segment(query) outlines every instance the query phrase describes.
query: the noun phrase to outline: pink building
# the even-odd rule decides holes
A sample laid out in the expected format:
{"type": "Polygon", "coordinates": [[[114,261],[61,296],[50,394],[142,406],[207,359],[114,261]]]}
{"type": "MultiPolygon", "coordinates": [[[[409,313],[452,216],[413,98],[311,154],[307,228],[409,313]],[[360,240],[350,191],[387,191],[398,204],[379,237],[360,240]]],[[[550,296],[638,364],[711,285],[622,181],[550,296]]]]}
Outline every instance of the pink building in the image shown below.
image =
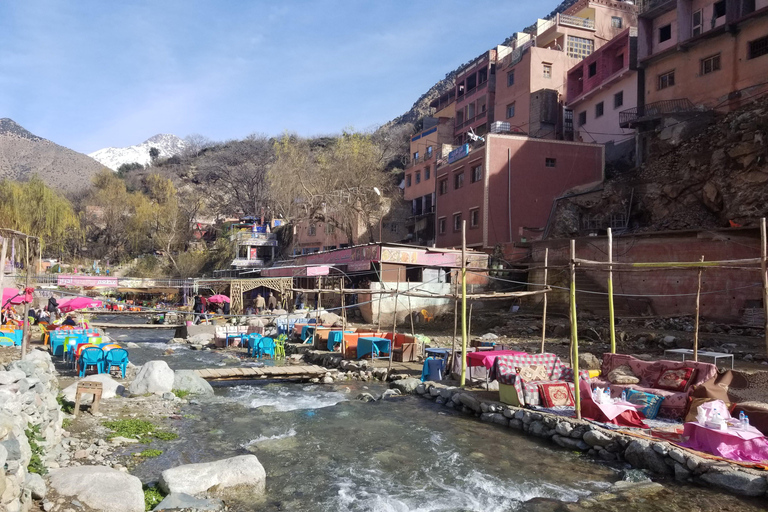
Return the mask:
{"type": "Polygon", "coordinates": [[[467,220],[467,246],[490,251],[498,244],[522,242],[540,237],[551,211],[553,200],[576,187],[598,184],[603,180],[604,160],[604,148],[600,145],[575,142],[538,139],[515,135],[487,134],[484,143],[461,146],[452,153],[448,163],[439,167],[437,173],[437,247],[460,247],[462,221],[467,220]]]}
{"type": "Polygon", "coordinates": [[[606,146],[606,160],[610,162],[625,158],[632,162],[635,145],[634,130],[620,127],[620,112],[637,106],[637,75],[636,71],[637,29],[631,26],[571,69],[568,73],[567,82],[566,119],[573,122],[567,122],[565,139],[598,143],[606,146]]]}
{"type": "Polygon", "coordinates": [[[495,76],[496,60],[500,57],[499,52],[508,52],[509,48],[505,46],[500,46],[484,53],[458,72],[454,91],[455,103],[455,121],[454,140],[455,144],[461,144],[468,140],[466,134],[470,129],[479,135],[487,133],[493,120],[493,110],[495,99],[495,76]]]}

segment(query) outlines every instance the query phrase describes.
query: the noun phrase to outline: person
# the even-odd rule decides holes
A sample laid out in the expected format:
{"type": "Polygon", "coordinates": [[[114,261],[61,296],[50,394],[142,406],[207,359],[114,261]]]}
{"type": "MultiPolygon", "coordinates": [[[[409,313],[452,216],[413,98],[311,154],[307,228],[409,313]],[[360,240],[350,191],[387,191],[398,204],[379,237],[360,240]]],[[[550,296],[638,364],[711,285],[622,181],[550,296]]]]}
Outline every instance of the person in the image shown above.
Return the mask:
{"type": "Polygon", "coordinates": [[[199,324],[201,319],[201,315],[203,312],[203,305],[201,299],[199,295],[195,295],[194,298],[193,312],[195,313],[194,320],[194,324],[199,324]]]}
{"type": "Polygon", "coordinates": [[[260,294],[257,294],[255,301],[255,305],[256,313],[260,315],[265,308],[266,304],[264,297],[260,294]]]}
{"type": "Polygon", "coordinates": [[[71,326],[77,326],[77,322],[76,322],[71,314],[68,314],[66,318],[62,324],[62,325],[71,326]]]}
{"type": "Polygon", "coordinates": [[[275,310],[277,307],[277,299],[274,295],[272,291],[270,291],[267,303],[267,308],[271,311],[275,310]]]}
{"type": "Polygon", "coordinates": [[[222,306],[222,311],[224,315],[230,315],[230,303],[225,301],[222,306]]]}
{"type": "Polygon", "coordinates": [[[298,292],[296,296],[295,305],[295,310],[299,310],[304,309],[304,297],[303,292],[298,292]]]}
{"type": "Polygon", "coordinates": [[[56,320],[56,313],[57,315],[59,305],[55,297],[51,296],[48,301],[47,310],[50,315],[50,321],[53,322],[56,320]]]}

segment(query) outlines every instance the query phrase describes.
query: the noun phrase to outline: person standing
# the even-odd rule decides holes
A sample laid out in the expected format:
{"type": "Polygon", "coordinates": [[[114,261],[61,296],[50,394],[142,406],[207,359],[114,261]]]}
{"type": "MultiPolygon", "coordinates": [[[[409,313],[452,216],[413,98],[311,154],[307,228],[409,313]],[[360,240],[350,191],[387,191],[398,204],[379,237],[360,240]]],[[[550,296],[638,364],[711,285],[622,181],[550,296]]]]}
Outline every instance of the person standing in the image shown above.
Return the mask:
{"type": "Polygon", "coordinates": [[[56,319],[56,313],[57,315],[59,305],[55,297],[51,295],[48,302],[47,309],[50,315],[50,322],[53,323],[56,319]]]}
{"type": "Polygon", "coordinates": [[[224,315],[230,315],[230,303],[225,301],[223,304],[222,311],[224,315]]]}
{"type": "Polygon", "coordinates": [[[193,312],[195,313],[194,318],[194,323],[199,324],[201,319],[201,315],[203,312],[203,304],[199,295],[195,295],[194,298],[193,312]]]}
{"type": "Polygon", "coordinates": [[[267,303],[267,307],[270,311],[274,311],[277,307],[277,299],[272,291],[270,291],[267,303]]]}
{"type": "Polygon", "coordinates": [[[256,314],[261,314],[264,310],[266,306],[266,303],[264,298],[261,294],[257,294],[255,301],[256,314]]]}

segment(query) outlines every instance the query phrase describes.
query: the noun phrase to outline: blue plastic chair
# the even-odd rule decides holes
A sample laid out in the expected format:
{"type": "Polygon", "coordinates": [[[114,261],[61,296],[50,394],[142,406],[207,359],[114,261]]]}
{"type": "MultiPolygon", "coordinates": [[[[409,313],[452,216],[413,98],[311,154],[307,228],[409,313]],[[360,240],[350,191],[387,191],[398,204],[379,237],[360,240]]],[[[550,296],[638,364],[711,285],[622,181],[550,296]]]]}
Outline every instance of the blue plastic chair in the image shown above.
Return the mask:
{"type": "Polygon", "coordinates": [[[421,380],[422,382],[427,381],[442,381],[442,373],[444,368],[445,360],[441,358],[428,357],[424,362],[421,380]]]}
{"type": "Polygon", "coordinates": [[[109,374],[113,366],[118,366],[121,371],[121,377],[125,379],[125,374],[129,360],[129,355],[127,350],[120,348],[114,348],[107,351],[104,357],[103,372],[109,374]]]}
{"type": "Polygon", "coordinates": [[[0,346],[14,346],[15,344],[14,340],[10,338],[6,337],[0,337],[0,346]]]}
{"type": "Polygon", "coordinates": [[[252,357],[262,357],[268,355],[274,359],[275,349],[275,344],[273,339],[268,337],[263,337],[254,344],[251,354],[252,357]]]}
{"type": "Polygon", "coordinates": [[[64,344],[65,336],[54,331],[50,333],[49,341],[50,340],[51,351],[53,356],[59,356],[64,357],[64,344]]]}
{"type": "Polygon", "coordinates": [[[94,346],[92,347],[88,347],[83,350],[80,355],[79,362],[80,371],[79,375],[81,378],[85,376],[86,368],[89,366],[96,366],[97,369],[97,373],[104,373],[104,352],[99,347],[94,346]]]}
{"type": "Polygon", "coordinates": [[[247,346],[250,352],[253,348],[263,336],[262,334],[258,333],[252,333],[245,336],[243,342],[244,346],[247,346]]]}

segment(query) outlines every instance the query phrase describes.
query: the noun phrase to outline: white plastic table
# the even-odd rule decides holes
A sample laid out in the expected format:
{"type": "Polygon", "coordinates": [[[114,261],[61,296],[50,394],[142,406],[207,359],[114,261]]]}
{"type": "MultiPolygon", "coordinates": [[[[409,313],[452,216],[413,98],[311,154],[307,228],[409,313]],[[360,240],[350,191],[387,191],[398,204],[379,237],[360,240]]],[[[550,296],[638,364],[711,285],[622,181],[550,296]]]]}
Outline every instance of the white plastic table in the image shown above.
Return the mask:
{"type": "MultiPolygon", "coordinates": [[[[717,360],[721,358],[731,358],[731,370],[734,366],[734,358],[733,354],[721,353],[705,351],[700,351],[697,352],[699,356],[709,357],[713,358],[715,366],[717,364],[717,360]]],[[[691,349],[668,349],[664,351],[664,354],[670,353],[681,354],[684,362],[686,359],[686,355],[693,355],[694,351],[691,349]]]]}

